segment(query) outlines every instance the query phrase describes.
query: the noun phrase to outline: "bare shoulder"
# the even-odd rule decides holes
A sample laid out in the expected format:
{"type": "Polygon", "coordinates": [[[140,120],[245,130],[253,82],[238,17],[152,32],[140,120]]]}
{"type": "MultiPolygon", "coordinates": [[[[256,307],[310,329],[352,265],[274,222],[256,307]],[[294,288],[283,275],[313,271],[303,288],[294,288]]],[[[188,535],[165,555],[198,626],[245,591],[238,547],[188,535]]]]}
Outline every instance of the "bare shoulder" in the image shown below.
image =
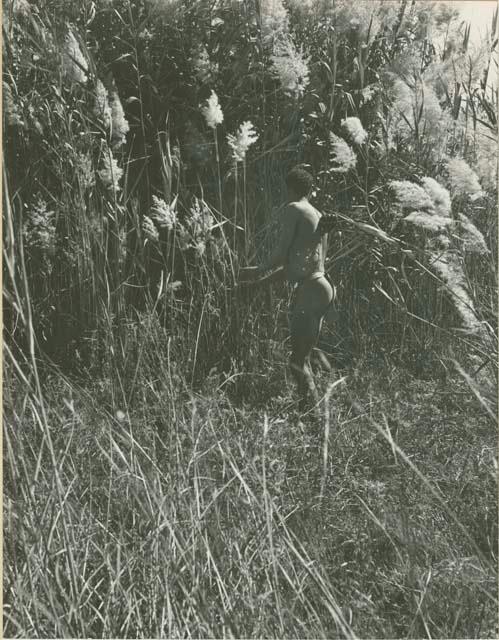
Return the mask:
{"type": "Polygon", "coordinates": [[[290,213],[300,211],[301,207],[299,202],[288,202],[285,206],[285,211],[290,213]]]}
{"type": "Polygon", "coordinates": [[[314,219],[321,218],[322,216],[321,212],[316,209],[309,201],[305,201],[303,202],[292,202],[287,205],[287,210],[298,219],[314,219]]]}
{"type": "Polygon", "coordinates": [[[288,223],[297,222],[303,214],[302,213],[298,202],[289,202],[285,207],[283,212],[284,214],[284,221],[288,223]]]}
{"type": "Polygon", "coordinates": [[[305,217],[309,209],[306,203],[300,202],[291,202],[286,205],[285,212],[287,216],[291,216],[295,219],[299,219],[305,217]]]}

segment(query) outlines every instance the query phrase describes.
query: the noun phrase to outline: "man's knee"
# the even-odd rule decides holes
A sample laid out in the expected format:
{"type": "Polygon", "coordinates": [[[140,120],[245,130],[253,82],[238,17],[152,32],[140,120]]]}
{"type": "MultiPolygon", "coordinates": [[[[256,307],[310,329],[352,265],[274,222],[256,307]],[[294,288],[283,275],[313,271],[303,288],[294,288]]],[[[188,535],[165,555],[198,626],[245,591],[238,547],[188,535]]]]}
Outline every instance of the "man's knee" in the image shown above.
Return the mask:
{"type": "Polygon", "coordinates": [[[297,373],[302,374],[304,370],[305,360],[304,358],[299,356],[297,353],[293,352],[290,356],[288,364],[289,364],[289,367],[293,373],[297,373]]]}

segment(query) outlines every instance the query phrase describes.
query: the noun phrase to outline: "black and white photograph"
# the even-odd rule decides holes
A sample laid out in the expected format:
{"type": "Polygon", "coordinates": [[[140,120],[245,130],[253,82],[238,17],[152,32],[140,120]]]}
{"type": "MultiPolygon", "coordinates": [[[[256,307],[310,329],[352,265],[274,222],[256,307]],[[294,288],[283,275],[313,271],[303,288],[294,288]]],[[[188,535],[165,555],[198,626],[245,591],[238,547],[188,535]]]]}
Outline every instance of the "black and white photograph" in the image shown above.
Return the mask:
{"type": "Polygon", "coordinates": [[[498,638],[498,621],[498,1],[487,0],[2,0],[3,464],[3,633],[4,638],[322,639],[326,640],[498,638]]]}

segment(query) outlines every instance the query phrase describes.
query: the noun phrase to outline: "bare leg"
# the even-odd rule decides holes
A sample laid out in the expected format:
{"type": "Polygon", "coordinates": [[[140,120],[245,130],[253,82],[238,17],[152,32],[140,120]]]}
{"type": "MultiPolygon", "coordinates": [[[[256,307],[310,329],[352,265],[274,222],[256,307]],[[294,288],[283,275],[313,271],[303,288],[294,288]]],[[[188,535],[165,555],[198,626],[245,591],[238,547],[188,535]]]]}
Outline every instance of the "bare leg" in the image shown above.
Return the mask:
{"type": "Polygon", "coordinates": [[[299,406],[300,410],[304,410],[311,399],[316,405],[318,401],[318,396],[311,369],[307,357],[307,359],[300,358],[297,354],[292,354],[290,360],[290,366],[291,372],[297,384],[299,399],[299,406]]]}
{"type": "Polygon", "coordinates": [[[300,409],[304,409],[309,405],[317,405],[319,400],[310,365],[310,355],[318,340],[324,315],[332,299],[332,289],[326,279],[321,279],[304,283],[299,289],[289,316],[292,352],[290,360],[291,372],[297,384],[300,409]]]}
{"type": "Polygon", "coordinates": [[[318,395],[312,372],[310,365],[310,354],[317,341],[319,335],[321,324],[321,319],[314,314],[303,311],[292,313],[290,320],[292,351],[290,359],[290,364],[291,372],[297,384],[299,399],[299,405],[300,409],[305,409],[309,403],[313,403],[314,405],[318,403],[318,395]]]}

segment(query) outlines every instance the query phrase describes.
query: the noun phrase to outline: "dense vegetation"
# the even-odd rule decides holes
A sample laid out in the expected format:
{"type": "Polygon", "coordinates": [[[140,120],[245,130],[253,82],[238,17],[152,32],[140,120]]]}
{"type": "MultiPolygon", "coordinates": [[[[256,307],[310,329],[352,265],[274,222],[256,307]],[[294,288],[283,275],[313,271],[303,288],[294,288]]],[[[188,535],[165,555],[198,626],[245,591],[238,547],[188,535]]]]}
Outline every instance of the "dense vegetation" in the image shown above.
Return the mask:
{"type": "Polygon", "coordinates": [[[3,193],[4,265],[4,635],[20,637],[490,637],[495,633],[497,548],[495,393],[497,378],[497,13],[486,38],[474,45],[455,8],[433,2],[317,0],[100,0],[82,0],[4,1],[3,46],[4,166],[3,193]],[[275,286],[251,289],[237,285],[239,267],[262,260],[279,237],[285,173],[296,163],[305,163],[317,179],[312,203],[336,217],[326,266],[339,294],[324,327],[315,367],[322,393],[320,425],[298,420],[286,369],[286,308],[290,290],[275,286]]]}

